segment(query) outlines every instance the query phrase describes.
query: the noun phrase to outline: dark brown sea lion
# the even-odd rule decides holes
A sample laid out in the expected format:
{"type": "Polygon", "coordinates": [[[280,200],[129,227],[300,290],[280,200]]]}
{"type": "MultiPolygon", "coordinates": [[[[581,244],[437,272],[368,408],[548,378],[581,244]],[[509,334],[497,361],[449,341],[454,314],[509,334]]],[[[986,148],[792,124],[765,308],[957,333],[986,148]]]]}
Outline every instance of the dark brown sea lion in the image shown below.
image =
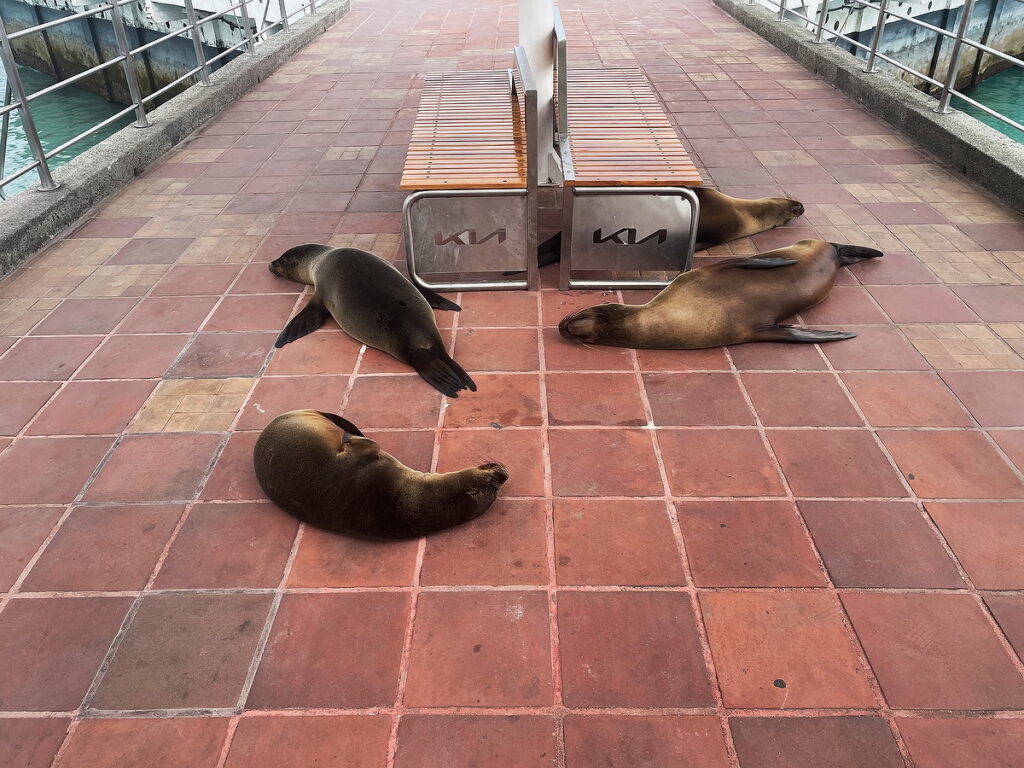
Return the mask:
{"type": "Polygon", "coordinates": [[[357,427],[341,417],[312,410],[297,410],[277,416],[262,432],[254,448],[254,464],[257,480],[268,497],[291,515],[317,528],[360,538],[383,539],[417,538],[472,520],[488,510],[508,476],[506,468],[496,462],[445,474],[415,472],[381,449],[376,442],[363,436],[357,427]]]}
{"type": "MultiPolygon", "coordinates": [[[[714,189],[703,187],[697,187],[692,190],[697,196],[700,204],[695,251],[699,251],[783,225],[804,213],[804,205],[798,201],[786,198],[741,199],[729,196],[714,189]]],[[[538,262],[541,267],[560,261],[561,243],[561,232],[541,244],[538,248],[538,262]]]]}
{"type": "Polygon", "coordinates": [[[431,308],[460,310],[458,305],[427,289],[418,289],[393,266],[371,253],[351,248],[335,248],[327,245],[307,244],[290,249],[268,266],[271,272],[281,277],[315,287],[310,302],[286,325],[274,345],[279,348],[316,330],[331,316],[346,333],[363,343],[383,351],[412,366],[423,379],[449,397],[458,397],[457,392],[464,389],[476,391],[476,385],[466,372],[450,357],[445,349],[431,308]]]}
{"type": "Polygon", "coordinates": [[[803,239],[792,246],[767,252],[750,258],[731,258],[684,273],[645,305],[603,304],[576,312],[562,319],[558,329],[563,337],[586,343],[635,348],[666,349],[694,349],[758,341],[817,343],[853,338],[855,333],[817,330],[783,324],[779,322],[826,299],[833,286],[838,268],[867,259],[881,257],[882,252],[869,248],[803,239]]]}

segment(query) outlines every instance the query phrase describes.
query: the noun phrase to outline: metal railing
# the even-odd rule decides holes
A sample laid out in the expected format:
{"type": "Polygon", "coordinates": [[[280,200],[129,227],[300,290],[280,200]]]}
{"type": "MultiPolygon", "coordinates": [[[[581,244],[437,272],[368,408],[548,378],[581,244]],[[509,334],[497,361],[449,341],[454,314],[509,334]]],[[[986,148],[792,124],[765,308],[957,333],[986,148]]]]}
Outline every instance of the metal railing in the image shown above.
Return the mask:
{"type": "Polygon", "coordinates": [[[919,79],[935,89],[936,104],[934,111],[942,114],[951,112],[950,103],[954,96],[986,114],[1024,133],[1024,125],[966,95],[955,87],[965,46],[975,49],[979,58],[983,55],[993,56],[1012,66],[1024,69],[1024,61],[969,37],[967,33],[976,0],[964,0],[956,31],[947,30],[889,8],[890,0],[844,0],[844,4],[850,4],[875,10],[877,16],[870,44],[866,45],[838,30],[827,29],[825,22],[831,6],[830,0],[818,0],[818,13],[812,18],[788,6],[787,0],[748,0],[749,5],[762,4],[777,8],[780,22],[788,18],[804,21],[815,32],[814,42],[818,44],[826,42],[826,35],[845,42],[866,54],[865,73],[877,72],[876,61],[881,60],[919,79]],[[952,41],[952,47],[944,76],[941,80],[921,72],[880,51],[885,32],[886,20],[895,18],[939,35],[940,43],[945,39],[952,41]]]}
{"type": "Polygon", "coordinates": [[[316,13],[316,0],[308,0],[289,12],[285,0],[240,0],[225,10],[199,17],[192,0],[183,0],[186,17],[184,26],[134,48],[130,48],[121,10],[122,6],[134,4],[137,0],[112,0],[106,3],[71,15],[9,33],[0,17],[0,57],[7,79],[7,92],[0,110],[0,199],[4,199],[3,188],[34,170],[38,173],[41,190],[49,191],[59,188],[52,177],[50,160],[75,144],[134,112],[134,127],[142,129],[150,126],[146,109],[153,101],[192,77],[198,77],[200,86],[210,86],[210,67],[243,47],[251,55],[255,55],[257,45],[267,40],[275,27],[286,32],[296,16],[316,13]],[[118,55],[33,93],[27,94],[20,76],[11,41],[65,24],[103,15],[108,13],[115,37],[118,55]],[[44,149],[32,112],[32,102],[119,64],[121,65],[131,100],[130,105],[52,149],[44,149]],[[143,96],[136,77],[135,57],[169,40],[184,36],[191,37],[197,65],[158,90],[143,96]],[[207,59],[200,28],[227,16],[241,18],[245,39],[207,59]],[[11,113],[19,113],[22,128],[33,158],[31,162],[4,176],[11,113]],[[249,13],[251,3],[263,7],[258,29],[249,13]],[[276,22],[267,22],[270,3],[276,3],[280,17],[276,22]]]}

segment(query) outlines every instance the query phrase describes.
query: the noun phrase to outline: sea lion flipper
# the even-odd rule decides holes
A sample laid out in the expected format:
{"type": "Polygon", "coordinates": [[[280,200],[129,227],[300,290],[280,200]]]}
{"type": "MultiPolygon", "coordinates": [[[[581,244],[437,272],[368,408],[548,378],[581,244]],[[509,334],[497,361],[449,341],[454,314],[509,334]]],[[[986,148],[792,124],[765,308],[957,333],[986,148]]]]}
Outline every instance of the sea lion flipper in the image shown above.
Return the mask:
{"type": "Polygon", "coordinates": [[[842,265],[847,266],[866,260],[883,257],[884,255],[882,251],[875,249],[861,246],[833,243],[839,260],[842,265]]]}
{"type": "Polygon", "coordinates": [[[346,433],[359,437],[365,437],[361,431],[353,424],[347,420],[335,414],[327,413],[318,411],[319,414],[332,422],[346,433]]]}
{"type": "Polygon", "coordinates": [[[409,356],[408,362],[422,378],[448,397],[457,398],[459,390],[468,389],[476,392],[476,385],[468,375],[444,350],[419,350],[409,356]]]}
{"type": "Polygon", "coordinates": [[[315,294],[306,305],[284,328],[275,342],[275,347],[279,348],[320,328],[326,320],[330,317],[330,313],[319,296],[315,294]]]}
{"type": "Polygon", "coordinates": [[[755,341],[769,342],[812,343],[822,343],[855,338],[857,334],[849,332],[829,330],[820,330],[788,325],[779,324],[761,328],[756,332],[755,341]]]}
{"type": "Polygon", "coordinates": [[[434,309],[454,311],[461,311],[461,306],[428,288],[417,285],[416,287],[426,300],[429,305],[434,309]]]}
{"type": "Polygon", "coordinates": [[[788,266],[798,264],[797,260],[778,257],[736,257],[722,260],[713,265],[715,268],[724,269],[732,268],[751,269],[768,269],[788,266]]]}

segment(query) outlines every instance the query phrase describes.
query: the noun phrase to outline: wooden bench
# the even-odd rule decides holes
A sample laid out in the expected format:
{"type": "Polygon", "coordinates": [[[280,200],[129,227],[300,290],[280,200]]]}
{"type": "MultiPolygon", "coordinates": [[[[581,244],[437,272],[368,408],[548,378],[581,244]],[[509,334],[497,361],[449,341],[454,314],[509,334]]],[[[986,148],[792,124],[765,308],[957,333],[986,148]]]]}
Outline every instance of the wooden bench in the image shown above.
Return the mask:
{"type": "Polygon", "coordinates": [[[515,49],[512,68],[506,70],[450,73],[427,75],[399,188],[414,192],[405,201],[403,215],[407,261],[412,281],[434,290],[517,289],[537,287],[536,242],[537,171],[531,150],[536,132],[528,127],[537,120],[536,88],[523,50],[515,49]],[[512,280],[502,277],[501,272],[526,271],[526,280],[512,280]],[[427,282],[422,275],[443,276],[441,281],[427,282]]]}

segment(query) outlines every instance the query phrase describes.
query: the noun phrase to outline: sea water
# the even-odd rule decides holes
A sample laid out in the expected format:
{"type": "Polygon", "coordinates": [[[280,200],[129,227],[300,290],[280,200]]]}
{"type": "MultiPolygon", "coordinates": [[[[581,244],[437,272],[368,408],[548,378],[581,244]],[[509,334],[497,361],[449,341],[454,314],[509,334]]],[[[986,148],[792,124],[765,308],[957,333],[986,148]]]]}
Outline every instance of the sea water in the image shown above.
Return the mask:
{"type": "MultiPolygon", "coordinates": [[[[1024,125],[1024,68],[1013,67],[988,78],[971,89],[964,92],[967,96],[1024,125]]],[[[953,107],[973,116],[1019,142],[1024,143],[1024,133],[958,98],[953,98],[952,103],[953,107]]]]}

